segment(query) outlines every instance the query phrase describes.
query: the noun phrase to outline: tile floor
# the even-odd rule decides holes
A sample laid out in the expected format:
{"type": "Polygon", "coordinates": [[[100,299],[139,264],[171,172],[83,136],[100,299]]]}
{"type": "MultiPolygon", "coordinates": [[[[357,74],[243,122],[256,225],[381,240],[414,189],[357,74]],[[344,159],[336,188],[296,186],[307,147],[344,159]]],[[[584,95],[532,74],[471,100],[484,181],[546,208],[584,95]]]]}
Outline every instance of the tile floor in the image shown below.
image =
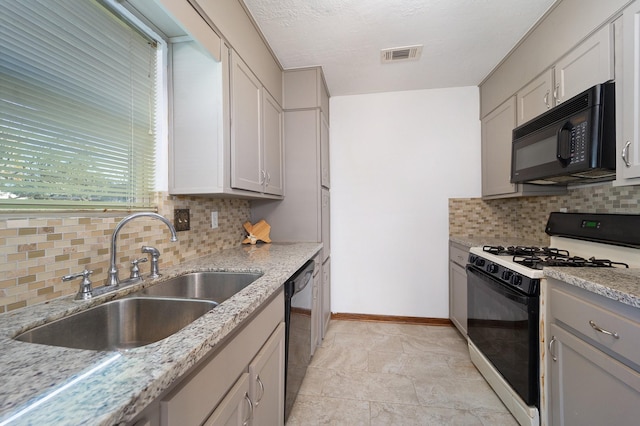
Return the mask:
{"type": "Polygon", "coordinates": [[[472,425],[517,426],[516,422],[470,361],[466,343],[454,327],[446,327],[351,321],[331,321],[323,345],[315,353],[286,426],[309,425],[472,425]]]}

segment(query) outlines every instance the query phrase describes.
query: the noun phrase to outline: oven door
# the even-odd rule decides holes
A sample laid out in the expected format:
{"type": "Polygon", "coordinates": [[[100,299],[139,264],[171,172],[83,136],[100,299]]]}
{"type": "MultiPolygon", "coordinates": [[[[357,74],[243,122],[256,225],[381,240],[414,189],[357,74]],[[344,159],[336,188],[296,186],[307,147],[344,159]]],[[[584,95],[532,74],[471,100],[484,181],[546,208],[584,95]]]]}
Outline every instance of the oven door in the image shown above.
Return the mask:
{"type": "Polygon", "coordinates": [[[473,266],[467,265],[468,287],[468,335],[470,339],[485,357],[489,360],[527,405],[539,407],[539,390],[538,377],[539,373],[538,336],[539,296],[530,296],[513,289],[473,266]]]}

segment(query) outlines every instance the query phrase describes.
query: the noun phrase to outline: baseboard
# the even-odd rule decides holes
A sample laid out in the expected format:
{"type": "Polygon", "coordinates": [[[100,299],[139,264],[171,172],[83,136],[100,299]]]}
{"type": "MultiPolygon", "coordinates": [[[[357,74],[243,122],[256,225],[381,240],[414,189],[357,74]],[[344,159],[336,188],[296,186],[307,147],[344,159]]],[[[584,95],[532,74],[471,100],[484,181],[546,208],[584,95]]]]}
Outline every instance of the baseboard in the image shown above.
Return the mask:
{"type": "Polygon", "coordinates": [[[439,326],[453,326],[453,324],[449,318],[431,318],[421,317],[399,316],[376,315],[368,314],[335,313],[331,314],[331,319],[339,320],[356,321],[385,322],[422,325],[439,326]]]}

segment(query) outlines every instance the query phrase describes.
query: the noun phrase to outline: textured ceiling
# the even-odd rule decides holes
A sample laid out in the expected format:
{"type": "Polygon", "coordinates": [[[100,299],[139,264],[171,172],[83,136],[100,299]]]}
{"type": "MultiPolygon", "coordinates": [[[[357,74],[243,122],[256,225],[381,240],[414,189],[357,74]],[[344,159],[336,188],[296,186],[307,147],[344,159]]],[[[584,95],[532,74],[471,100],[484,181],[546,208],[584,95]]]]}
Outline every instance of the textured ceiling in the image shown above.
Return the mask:
{"type": "Polygon", "coordinates": [[[478,85],[556,0],[244,0],[244,1],[284,69],[322,65],[331,96],[407,90],[478,85]],[[380,49],[406,46],[424,44],[421,60],[381,64],[380,49]]]}

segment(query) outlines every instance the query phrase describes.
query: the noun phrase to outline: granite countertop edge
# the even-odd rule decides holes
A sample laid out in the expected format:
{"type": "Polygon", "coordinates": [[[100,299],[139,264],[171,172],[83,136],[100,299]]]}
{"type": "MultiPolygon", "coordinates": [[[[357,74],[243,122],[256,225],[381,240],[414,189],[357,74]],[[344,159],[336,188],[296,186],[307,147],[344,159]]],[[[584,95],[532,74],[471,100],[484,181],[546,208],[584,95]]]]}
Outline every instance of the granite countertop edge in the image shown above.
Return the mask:
{"type": "Polygon", "coordinates": [[[0,424],[97,424],[102,425],[125,424],[131,420],[200,361],[207,356],[248,317],[279,290],[287,279],[322,249],[322,243],[274,243],[234,248],[186,262],[162,271],[163,276],[159,279],[134,285],[88,302],[77,302],[70,296],[0,315],[0,364],[4,367],[0,373],[0,424]],[[12,340],[17,334],[35,326],[128,294],[186,272],[207,271],[263,272],[262,276],[238,293],[172,336],[144,347],[115,352],[78,350],[26,343],[12,340]]]}
{"type": "Polygon", "coordinates": [[[544,267],[543,272],[545,277],[553,278],[583,289],[588,291],[636,308],[640,308],[640,269],[634,268],[596,268],[544,267]]]}

